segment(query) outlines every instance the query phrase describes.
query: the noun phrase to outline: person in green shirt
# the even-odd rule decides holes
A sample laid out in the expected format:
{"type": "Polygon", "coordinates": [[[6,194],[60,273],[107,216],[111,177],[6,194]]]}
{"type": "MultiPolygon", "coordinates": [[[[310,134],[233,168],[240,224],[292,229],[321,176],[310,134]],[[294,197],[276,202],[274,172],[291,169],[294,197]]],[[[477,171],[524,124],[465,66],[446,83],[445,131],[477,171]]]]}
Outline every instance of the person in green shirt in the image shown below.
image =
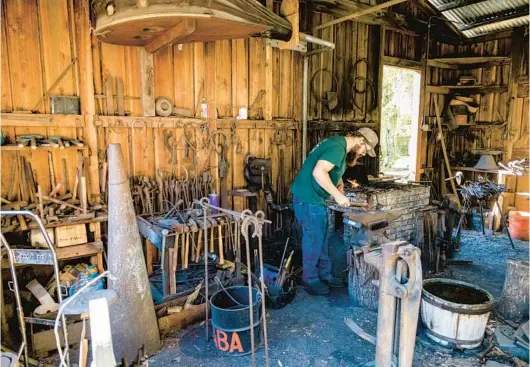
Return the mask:
{"type": "Polygon", "coordinates": [[[307,157],[293,183],[290,190],[293,195],[293,204],[296,218],[302,229],[302,247],[303,263],[302,284],[311,295],[324,295],[329,293],[329,287],[335,287],[344,286],[343,281],[331,276],[331,263],[328,253],[328,243],[327,239],[328,223],[326,200],[331,196],[337,204],[344,207],[349,206],[349,199],[344,195],[343,188],[342,176],[346,168],[346,161],[348,153],[354,153],[358,158],[367,154],[372,157],[376,157],[374,149],[378,142],[377,134],[369,128],[362,128],[347,136],[337,136],[326,139],[313,148],[307,157]]]}

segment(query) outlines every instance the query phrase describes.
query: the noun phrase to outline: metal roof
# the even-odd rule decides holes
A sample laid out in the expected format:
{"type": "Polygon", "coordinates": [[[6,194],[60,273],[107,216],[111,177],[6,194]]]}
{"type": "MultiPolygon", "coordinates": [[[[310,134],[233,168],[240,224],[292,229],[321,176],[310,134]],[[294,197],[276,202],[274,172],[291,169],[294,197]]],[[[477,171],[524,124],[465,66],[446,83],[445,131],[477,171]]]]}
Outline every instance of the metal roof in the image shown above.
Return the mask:
{"type": "Polygon", "coordinates": [[[524,25],[528,25],[530,19],[529,12],[529,0],[428,0],[437,9],[463,33],[468,38],[477,36],[488,33],[505,30],[524,25]]]}

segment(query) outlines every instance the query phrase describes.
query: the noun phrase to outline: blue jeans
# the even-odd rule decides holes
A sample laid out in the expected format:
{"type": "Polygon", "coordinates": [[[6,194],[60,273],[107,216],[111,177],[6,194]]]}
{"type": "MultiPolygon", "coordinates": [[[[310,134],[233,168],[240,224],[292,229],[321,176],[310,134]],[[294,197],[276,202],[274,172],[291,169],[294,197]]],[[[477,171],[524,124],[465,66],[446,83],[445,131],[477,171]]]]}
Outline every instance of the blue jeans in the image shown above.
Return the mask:
{"type": "Polygon", "coordinates": [[[321,279],[326,280],[331,278],[331,262],[328,251],[328,216],[326,206],[311,204],[298,199],[294,197],[293,202],[294,210],[297,221],[302,228],[302,239],[303,267],[302,280],[305,282],[313,282],[321,279]]]}

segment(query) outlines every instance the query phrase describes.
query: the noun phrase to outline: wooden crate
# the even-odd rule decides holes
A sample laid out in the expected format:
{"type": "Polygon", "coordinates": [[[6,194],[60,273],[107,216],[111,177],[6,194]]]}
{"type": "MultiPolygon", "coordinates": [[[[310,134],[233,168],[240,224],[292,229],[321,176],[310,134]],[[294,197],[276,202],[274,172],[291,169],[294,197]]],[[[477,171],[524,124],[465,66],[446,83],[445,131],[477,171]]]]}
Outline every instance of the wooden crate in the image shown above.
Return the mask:
{"type": "Polygon", "coordinates": [[[87,232],[85,224],[79,224],[75,225],[62,226],[55,228],[55,242],[57,247],[64,247],[81,244],[87,243],[87,232]]]}

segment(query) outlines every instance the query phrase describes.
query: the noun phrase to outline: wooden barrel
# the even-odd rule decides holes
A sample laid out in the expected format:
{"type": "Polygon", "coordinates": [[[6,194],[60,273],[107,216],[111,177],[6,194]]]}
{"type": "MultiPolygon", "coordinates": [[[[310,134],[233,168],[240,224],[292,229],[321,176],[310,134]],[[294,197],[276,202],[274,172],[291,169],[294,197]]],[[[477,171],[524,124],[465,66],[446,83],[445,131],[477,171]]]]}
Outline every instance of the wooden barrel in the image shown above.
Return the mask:
{"type": "Polygon", "coordinates": [[[422,321],[425,327],[427,336],[434,341],[442,345],[455,348],[472,349],[480,346],[484,336],[486,326],[491,310],[494,298],[486,291],[471,284],[449,279],[428,279],[423,282],[421,313],[422,321]]]}

